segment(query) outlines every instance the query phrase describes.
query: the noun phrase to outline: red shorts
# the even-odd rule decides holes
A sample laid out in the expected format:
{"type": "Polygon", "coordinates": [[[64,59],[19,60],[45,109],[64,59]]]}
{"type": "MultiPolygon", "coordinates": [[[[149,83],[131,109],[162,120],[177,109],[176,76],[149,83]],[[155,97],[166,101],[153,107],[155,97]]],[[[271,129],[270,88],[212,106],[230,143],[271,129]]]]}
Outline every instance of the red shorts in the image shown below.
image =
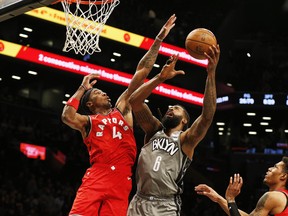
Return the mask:
{"type": "Polygon", "coordinates": [[[95,164],[90,168],[88,168],[83,178],[82,179],[82,183],[79,188],[76,195],[72,208],[69,214],[71,216],[112,216],[126,216],[127,212],[129,195],[132,188],[131,167],[120,167],[116,165],[114,166],[99,164],[95,164]]]}

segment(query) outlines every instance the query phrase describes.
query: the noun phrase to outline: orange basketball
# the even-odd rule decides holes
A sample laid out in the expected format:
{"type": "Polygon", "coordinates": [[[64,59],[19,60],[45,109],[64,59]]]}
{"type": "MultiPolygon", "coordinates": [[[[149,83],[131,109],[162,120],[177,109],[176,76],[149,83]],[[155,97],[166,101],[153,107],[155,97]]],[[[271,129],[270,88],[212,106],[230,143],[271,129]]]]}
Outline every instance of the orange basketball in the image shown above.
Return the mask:
{"type": "Polygon", "coordinates": [[[200,60],[205,59],[206,59],[206,56],[204,54],[204,52],[209,53],[209,47],[213,45],[217,45],[217,40],[214,34],[209,30],[205,28],[199,28],[192,30],[187,36],[185,42],[185,46],[188,53],[193,57],[200,60]]]}

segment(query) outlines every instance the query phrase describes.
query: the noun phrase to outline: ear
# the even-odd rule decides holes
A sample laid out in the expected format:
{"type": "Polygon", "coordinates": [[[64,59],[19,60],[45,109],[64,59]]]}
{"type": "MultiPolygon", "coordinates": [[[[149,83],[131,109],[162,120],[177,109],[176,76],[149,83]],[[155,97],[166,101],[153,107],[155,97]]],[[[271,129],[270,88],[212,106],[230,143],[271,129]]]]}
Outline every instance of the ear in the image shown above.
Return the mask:
{"type": "Polygon", "coordinates": [[[93,104],[91,101],[87,101],[86,104],[86,105],[89,109],[93,104]]]}
{"type": "Polygon", "coordinates": [[[185,126],[187,124],[187,120],[188,119],[184,118],[183,117],[182,122],[185,126]]]}
{"type": "Polygon", "coordinates": [[[287,180],[288,175],[286,174],[288,173],[282,173],[280,177],[281,180],[287,180]]]}

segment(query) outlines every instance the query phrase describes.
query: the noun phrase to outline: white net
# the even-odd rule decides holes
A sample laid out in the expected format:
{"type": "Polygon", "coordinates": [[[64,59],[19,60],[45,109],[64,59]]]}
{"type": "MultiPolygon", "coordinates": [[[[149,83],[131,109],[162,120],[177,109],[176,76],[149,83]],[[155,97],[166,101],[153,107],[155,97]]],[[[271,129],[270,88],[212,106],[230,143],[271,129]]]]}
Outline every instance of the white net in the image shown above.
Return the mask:
{"type": "Polygon", "coordinates": [[[103,27],[116,6],[120,3],[120,0],[88,0],[84,1],[78,0],[62,0],[61,2],[64,10],[66,22],[66,38],[63,50],[65,52],[69,52],[70,50],[74,50],[76,54],[80,53],[82,55],[90,54],[91,55],[95,52],[101,52],[99,45],[99,38],[102,31],[103,27]]]}

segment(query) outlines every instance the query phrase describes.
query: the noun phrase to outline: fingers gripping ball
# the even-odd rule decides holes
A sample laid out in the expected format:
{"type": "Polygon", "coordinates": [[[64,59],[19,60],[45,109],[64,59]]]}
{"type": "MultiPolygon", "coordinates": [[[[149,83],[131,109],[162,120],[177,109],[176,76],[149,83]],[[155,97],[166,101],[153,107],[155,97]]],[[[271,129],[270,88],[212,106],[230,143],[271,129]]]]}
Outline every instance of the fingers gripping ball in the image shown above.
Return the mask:
{"type": "Polygon", "coordinates": [[[199,28],[192,30],[187,36],[185,42],[185,46],[188,53],[193,57],[200,60],[205,59],[206,59],[206,56],[204,54],[204,52],[209,53],[209,47],[213,45],[217,45],[217,40],[215,36],[210,30],[203,28],[199,28]]]}

